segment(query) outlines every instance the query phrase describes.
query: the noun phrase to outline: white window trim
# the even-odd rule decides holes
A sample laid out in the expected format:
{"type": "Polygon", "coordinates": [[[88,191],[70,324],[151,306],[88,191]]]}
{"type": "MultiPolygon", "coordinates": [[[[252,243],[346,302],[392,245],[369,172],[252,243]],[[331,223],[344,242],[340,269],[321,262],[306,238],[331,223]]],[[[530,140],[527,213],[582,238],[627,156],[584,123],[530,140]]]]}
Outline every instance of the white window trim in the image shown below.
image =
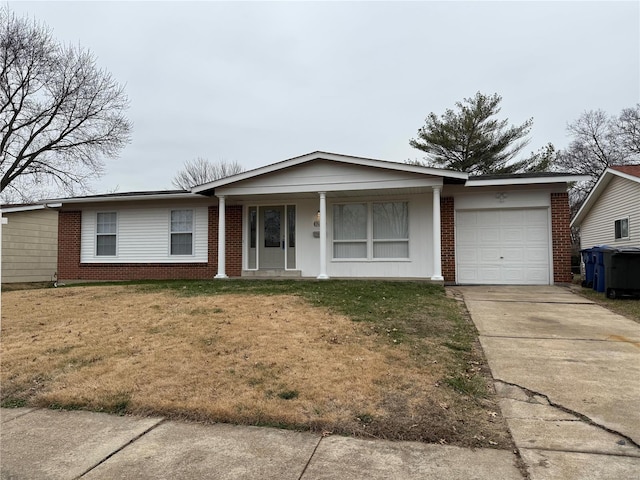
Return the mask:
{"type": "Polygon", "coordinates": [[[628,215],[627,217],[623,217],[615,219],[614,222],[614,239],[615,241],[622,240],[629,240],[630,238],[630,223],[628,215]],[[627,236],[621,237],[616,237],[616,229],[615,227],[617,222],[621,222],[623,221],[626,220],[627,226],[627,236]]]}
{"type": "Polygon", "coordinates": [[[94,257],[98,259],[107,258],[118,258],[119,242],[119,215],[118,211],[109,210],[107,211],[97,211],[95,217],[95,227],[94,236],[95,242],[94,247],[94,257]],[[99,214],[116,214],[116,233],[98,233],[98,218],[99,214]],[[114,255],[98,255],[98,236],[115,236],[115,242],[116,246],[114,255]]]}
{"type": "Polygon", "coordinates": [[[411,202],[406,199],[389,199],[383,201],[379,200],[371,201],[351,201],[347,202],[337,201],[330,204],[329,212],[331,216],[329,224],[331,229],[330,235],[331,241],[331,261],[334,262],[398,262],[411,262],[411,224],[409,211],[411,202]],[[373,204],[378,204],[381,203],[407,203],[408,238],[404,239],[373,239],[373,204]],[[363,204],[367,206],[367,238],[363,240],[359,239],[351,240],[335,240],[333,237],[334,228],[333,207],[336,205],[348,205],[363,204]],[[375,242],[379,243],[390,242],[407,242],[407,257],[399,257],[395,258],[391,257],[377,258],[373,258],[373,246],[375,242]],[[334,249],[333,247],[335,243],[366,243],[367,257],[343,258],[336,258],[334,255],[334,249]]]}
{"type": "Polygon", "coordinates": [[[168,229],[169,233],[168,238],[168,248],[167,252],[169,258],[176,258],[195,257],[196,231],[196,214],[195,209],[191,208],[170,208],[168,214],[168,229]],[[172,227],[171,214],[175,211],[191,211],[192,215],[191,230],[190,232],[173,232],[172,227]],[[172,234],[178,234],[191,233],[191,254],[174,254],[171,252],[172,238],[172,234]]]}

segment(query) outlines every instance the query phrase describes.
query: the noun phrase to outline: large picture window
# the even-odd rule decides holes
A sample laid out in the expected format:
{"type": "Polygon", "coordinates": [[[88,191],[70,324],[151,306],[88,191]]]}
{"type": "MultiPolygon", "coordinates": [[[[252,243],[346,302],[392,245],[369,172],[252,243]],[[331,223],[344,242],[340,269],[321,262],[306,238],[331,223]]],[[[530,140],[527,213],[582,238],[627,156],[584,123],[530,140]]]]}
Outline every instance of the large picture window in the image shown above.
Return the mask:
{"type": "Polygon", "coordinates": [[[629,219],[627,218],[615,220],[615,240],[621,239],[625,239],[629,238],[629,219]]]}
{"type": "Polygon", "coordinates": [[[409,235],[408,202],[373,202],[371,203],[337,204],[333,206],[333,259],[400,259],[409,257],[409,235]]]}
{"type": "Polygon", "coordinates": [[[96,256],[116,256],[117,236],[117,212],[98,212],[96,220],[96,256]]]}
{"type": "Polygon", "coordinates": [[[367,204],[343,204],[333,206],[333,254],[334,258],[367,258],[367,240],[368,211],[367,204]]]}
{"type": "Polygon", "coordinates": [[[409,240],[408,213],[408,206],[407,202],[388,202],[384,203],[374,203],[372,207],[373,209],[373,258],[408,258],[409,254],[408,247],[409,240]]]}
{"type": "Polygon", "coordinates": [[[170,251],[171,255],[193,255],[193,210],[171,210],[171,218],[170,251]]]}

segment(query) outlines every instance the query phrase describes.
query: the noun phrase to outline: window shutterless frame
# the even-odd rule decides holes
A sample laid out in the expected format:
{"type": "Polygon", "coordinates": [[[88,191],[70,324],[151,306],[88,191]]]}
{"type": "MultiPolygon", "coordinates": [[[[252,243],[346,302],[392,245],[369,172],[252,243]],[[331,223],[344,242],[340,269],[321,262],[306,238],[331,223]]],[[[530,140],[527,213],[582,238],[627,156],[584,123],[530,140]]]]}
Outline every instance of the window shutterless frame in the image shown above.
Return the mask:
{"type": "Polygon", "coordinates": [[[170,212],[169,224],[170,222],[169,249],[170,256],[192,256],[194,253],[194,209],[173,209],[170,212]]]}
{"type": "Polygon", "coordinates": [[[614,220],[614,239],[617,240],[629,239],[629,216],[624,218],[614,220]]]}
{"type": "Polygon", "coordinates": [[[95,253],[96,257],[108,256],[117,257],[117,212],[113,211],[109,212],[96,212],[96,245],[95,253]]]}

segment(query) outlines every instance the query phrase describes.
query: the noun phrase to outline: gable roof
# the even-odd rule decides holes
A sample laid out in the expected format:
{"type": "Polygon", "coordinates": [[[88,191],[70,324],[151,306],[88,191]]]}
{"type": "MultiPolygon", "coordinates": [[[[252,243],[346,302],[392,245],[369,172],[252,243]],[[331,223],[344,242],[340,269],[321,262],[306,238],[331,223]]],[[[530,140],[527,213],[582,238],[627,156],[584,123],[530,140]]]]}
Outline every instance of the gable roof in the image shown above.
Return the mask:
{"type": "Polygon", "coordinates": [[[347,164],[365,166],[406,172],[410,172],[433,176],[437,176],[459,181],[463,183],[468,178],[468,174],[464,172],[414,165],[369,158],[352,156],[319,151],[314,152],[244,172],[191,188],[193,193],[203,193],[210,192],[217,188],[248,179],[275,172],[316,160],[328,160],[347,164]]]}
{"type": "Polygon", "coordinates": [[[611,180],[616,177],[620,177],[640,184],[640,165],[626,165],[622,166],[610,166],[604,171],[591,191],[583,204],[571,222],[572,227],[580,225],[591,209],[611,180]]]}

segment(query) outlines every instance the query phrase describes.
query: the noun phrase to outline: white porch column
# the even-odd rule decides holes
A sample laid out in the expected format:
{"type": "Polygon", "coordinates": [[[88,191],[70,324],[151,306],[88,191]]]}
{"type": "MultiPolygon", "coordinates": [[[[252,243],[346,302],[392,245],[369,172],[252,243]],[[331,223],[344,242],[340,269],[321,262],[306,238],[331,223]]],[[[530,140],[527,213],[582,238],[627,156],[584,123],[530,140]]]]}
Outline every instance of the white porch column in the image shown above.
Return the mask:
{"type": "Polygon", "coordinates": [[[319,192],[320,198],[320,205],[319,207],[320,215],[320,272],[316,279],[328,279],[327,271],[326,266],[326,256],[327,244],[326,239],[327,235],[326,220],[326,192],[319,192]]]}
{"type": "Polygon", "coordinates": [[[225,223],[225,196],[218,196],[219,206],[218,233],[218,250],[217,254],[218,264],[218,272],[214,279],[224,279],[228,278],[225,271],[226,269],[226,256],[225,223]]]}
{"type": "Polygon", "coordinates": [[[443,281],[444,279],[442,275],[441,260],[441,226],[440,203],[441,186],[434,186],[433,189],[433,262],[434,271],[431,280],[443,281]]]}

